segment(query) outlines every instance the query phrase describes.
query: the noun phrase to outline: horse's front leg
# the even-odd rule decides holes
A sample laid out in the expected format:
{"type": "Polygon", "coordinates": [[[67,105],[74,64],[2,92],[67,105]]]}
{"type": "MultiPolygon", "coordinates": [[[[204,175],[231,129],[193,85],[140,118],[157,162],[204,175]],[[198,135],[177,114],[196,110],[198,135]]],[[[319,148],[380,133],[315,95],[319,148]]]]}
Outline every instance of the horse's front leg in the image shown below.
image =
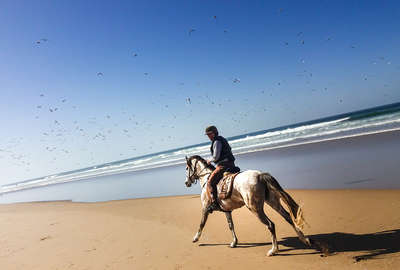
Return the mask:
{"type": "Polygon", "coordinates": [[[229,229],[230,229],[232,233],[233,239],[232,243],[230,245],[231,249],[232,248],[236,247],[237,243],[237,238],[234,230],[234,226],[232,218],[232,216],[231,212],[225,212],[225,213],[229,227],[229,229]]]}
{"type": "Polygon", "coordinates": [[[201,235],[203,229],[206,223],[209,213],[206,209],[203,208],[202,213],[202,217],[198,232],[196,234],[193,239],[193,242],[197,242],[199,239],[201,235]]]}

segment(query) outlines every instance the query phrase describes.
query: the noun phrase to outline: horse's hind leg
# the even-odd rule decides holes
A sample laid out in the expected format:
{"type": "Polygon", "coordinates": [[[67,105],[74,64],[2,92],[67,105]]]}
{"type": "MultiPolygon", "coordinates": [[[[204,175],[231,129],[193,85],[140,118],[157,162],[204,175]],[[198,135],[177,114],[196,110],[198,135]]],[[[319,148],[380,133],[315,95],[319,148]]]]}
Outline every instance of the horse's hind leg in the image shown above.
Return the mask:
{"type": "Polygon", "coordinates": [[[270,256],[274,255],[275,253],[279,251],[277,241],[275,230],[275,226],[273,222],[267,217],[262,207],[253,212],[252,208],[251,210],[259,219],[259,220],[267,226],[271,234],[272,240],[272,248],[268,251],[267,255],[270,256]]]}
{"type": "Polygon", "coordinates": [[[203,209],[202,212],[202,217],[200,225],[198,231],[194,237],[193,240],[193,242],[197,242],[199,239],[201,235],[203,229],[206,223],[209,213],[206,209],[203,209]]]}
{"type": "Polygon", "coordinates": [[[230,247],[234,248],[235,246],[236,248],[237,242],[237,238],[234,230],[234,226],[232,218],[231,212],[225,212],[225,213],[229,227],[229,229],[230,229],[232,233],[233,239],[232,244],[231,242],[230,247]]]}
{"type": "Polygon", "coordinates": [[[266,203],[279,213],[293,228],[297,234],[300,240],[305,244],[309,246],[311,246],[311,242],[310,242],[309,238],[305,237],[301,230],[298,229],[294,224],[291,218],[289,213],[285,210],[280,201],[279,197],[274,195],[271,192],[266,203]]]}

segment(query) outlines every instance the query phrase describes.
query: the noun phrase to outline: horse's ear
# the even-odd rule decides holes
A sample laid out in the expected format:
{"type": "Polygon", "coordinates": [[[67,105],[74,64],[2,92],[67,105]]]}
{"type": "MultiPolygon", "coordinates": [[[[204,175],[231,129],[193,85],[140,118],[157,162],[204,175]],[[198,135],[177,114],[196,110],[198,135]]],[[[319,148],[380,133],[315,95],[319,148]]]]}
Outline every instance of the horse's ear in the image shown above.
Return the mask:
{"type": "Polygon", "coordinates": [[[189,157],[185,156],[186,162],[186,163],[190,162],[188,160],[188,158],[189,157]]]}

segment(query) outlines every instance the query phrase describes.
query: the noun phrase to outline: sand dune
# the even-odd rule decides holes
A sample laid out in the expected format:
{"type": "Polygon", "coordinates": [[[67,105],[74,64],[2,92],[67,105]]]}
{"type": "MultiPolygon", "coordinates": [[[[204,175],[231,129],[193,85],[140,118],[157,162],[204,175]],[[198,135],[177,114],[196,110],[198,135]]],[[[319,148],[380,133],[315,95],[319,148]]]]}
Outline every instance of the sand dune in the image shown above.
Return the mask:
{"type": "Polygon", "coordinates": [[[0,205],[0,269],[41,269],[119,269],[313,269],[397,269],[400,264],[400,190],[290,190],[289,192],[304,207],[306,219],[310,226],[304,229],[305,234],[317,240],[327,243],[335,254],[324,258],[318,250],[308,249],[295,237],[295,233],[287,223],[272,210],[266,207],[267,213],[276,225],[280,251],[276,256],[267,258],[266,254],[270,247],[269,231],[245,208],[232,212],[239,241],[239,246],[233,249],[229,247],[231,236],[224,214],[216,213],[210,216],[201,239],[197,244],[191,242],[200,222],[200,201],[198,196],[185,196],[127,200],[98,203],[50,202],[0,205]]]}

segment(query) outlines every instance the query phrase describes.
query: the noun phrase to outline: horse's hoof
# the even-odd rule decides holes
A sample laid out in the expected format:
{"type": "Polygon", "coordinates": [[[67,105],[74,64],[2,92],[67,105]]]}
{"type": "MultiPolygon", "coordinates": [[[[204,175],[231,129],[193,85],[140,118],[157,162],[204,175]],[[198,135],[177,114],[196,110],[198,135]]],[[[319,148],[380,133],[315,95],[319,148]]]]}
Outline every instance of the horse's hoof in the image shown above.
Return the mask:
{"type": "Polygon", "coordinates": [[[232,242],[230,245],[231,248],[235,248],[237,244],[236,242],[232,242]]]}
{"type": "Polygon", "coordinates": [[[195,238],[191,241],[194,243],[198,241],[198,238],[195,238]]]}
{"type": "Polygon", "coordinates": [[[269,257],[274,255],[276,252],[276,250],[270,250],[269,252],[268,250],[267,256],[269,256],[269,257]]]}

